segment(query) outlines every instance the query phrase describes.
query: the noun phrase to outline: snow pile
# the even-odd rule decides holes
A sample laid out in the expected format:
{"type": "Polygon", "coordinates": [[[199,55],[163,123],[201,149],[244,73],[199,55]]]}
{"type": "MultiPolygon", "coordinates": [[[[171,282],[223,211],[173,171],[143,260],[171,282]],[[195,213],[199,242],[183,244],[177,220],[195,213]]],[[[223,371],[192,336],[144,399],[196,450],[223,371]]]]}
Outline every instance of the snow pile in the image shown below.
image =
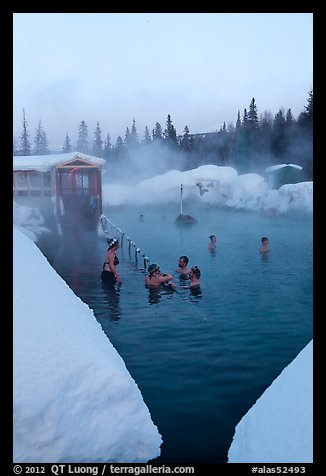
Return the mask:
{"type": "Polygon", "coordinates": [[[39,234],[51,232],[48,228],[42,226],[45,222],[44,218],[40,212],[39,208],[34,207],[34,208],[22,205],[18,205],[14,200],[13,205],[13,222],[17,228],[18,228],[25,234],[33,241],[36,242],[39,234]]]}
{"type": "Polygon", "coordinates": [[[180,187],[183,186],[182,194],[183,200],[192,200],[196,202],[224,206],[231,208],[244,209],[258,211],[271,211],[279,213],[286,213],[292,210],[297,210],[312,213],[313,207],[313,182],[303,182],[294,184],[284,185],[278,190],[270,189],[266,181],[261,175],[254,173],[239,175],[235,169],[231,167],[210,165],[205,165],[195,169],[182,172],[175,170],[143,180],[133,185],[103,184],[103,206],[136,205],[176,203],[180,203],[180,187]]]}
{"type": "Polygon", "coordinates": [[[267,389],[236,426],[234,438],[228,452],[228,463],[313,463],[313,342],[312,340],[282,372],[267,389]]]}
{"type": "Polygon", "coordinates": [[[152,421],[149,411],[135,382],[130,375],[123,361],[106,336],[90,308],[78,298],[48,263],[46,259],[32,241],[14,227],[14,321],[13,325],[14,339],[14,354],[13,358],[14,372],[14,462],[106,462],[145,462],[160,455],[161,436],[152,421]]]}

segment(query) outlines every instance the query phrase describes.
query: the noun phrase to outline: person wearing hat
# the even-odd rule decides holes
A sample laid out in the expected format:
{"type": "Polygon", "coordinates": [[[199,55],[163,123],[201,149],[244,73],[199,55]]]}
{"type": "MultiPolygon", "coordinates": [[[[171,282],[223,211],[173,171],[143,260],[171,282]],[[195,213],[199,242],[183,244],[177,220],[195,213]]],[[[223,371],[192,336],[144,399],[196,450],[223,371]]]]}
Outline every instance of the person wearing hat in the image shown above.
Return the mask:
{"type": "Polygon", "coordinates": [[[105,262],[103,264],[103,268],[101,274],[101,278],[103,283],[113,285],[117,282],[122,285],[122,280],[117,271],[116,267],[119,263],[119,259],[116,255],[116,252],[119,247],[119,243],[118,239],[114,238],[107,240],[109,246],[108,247],[107,253],[105,258],[105,262]]]}
{"type": "Polygon", "coordinates": [[[153,263],[149,265],[148,270],[148,275],[146,275],[145,280],[145,285],[148,286],[158,286],[165,283],[175,286],[176,285],[170,281],[174,278],[171,274],[161,273],[160,274],[160,269],[158,264],[153,263]]]}

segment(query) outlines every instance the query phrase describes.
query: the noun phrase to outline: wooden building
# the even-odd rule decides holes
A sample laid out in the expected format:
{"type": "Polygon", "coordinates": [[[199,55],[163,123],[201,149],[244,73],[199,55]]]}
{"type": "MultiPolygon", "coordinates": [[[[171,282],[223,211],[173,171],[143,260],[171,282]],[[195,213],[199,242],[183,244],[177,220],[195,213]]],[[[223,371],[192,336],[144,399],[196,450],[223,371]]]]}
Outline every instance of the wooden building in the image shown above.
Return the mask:
{"type": "Polygon", "coordinates": [[[44,218],[46,224],[51,230],[60,232],[72,230],[96,230],[102,213],[102,168],[105,163],[103,159],[78,152],[37,156],[13,156],[13,198],[17,203],[34,208],[37,207],[44,218]]]}

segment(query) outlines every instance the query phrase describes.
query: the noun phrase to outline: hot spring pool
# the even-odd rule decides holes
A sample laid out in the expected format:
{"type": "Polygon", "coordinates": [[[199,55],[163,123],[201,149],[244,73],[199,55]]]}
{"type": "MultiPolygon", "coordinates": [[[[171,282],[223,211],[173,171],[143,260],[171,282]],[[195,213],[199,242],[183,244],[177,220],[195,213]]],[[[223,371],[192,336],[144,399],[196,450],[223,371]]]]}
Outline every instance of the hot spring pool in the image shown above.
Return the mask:
{"type": "Polygon", "coordinates": [[[313,324],[312,308],[313,304],[312,216],[302,213],[274,216],[252,212],[205,207],[186,211],[198,219],[198,224],[179,228],[174,222],[179,210],[155,206],[144,208],[111,207],[103,213],[130,237],[152,262],[157,262],[163,271],[174,272],[180,255],[188,255],[190,266],[197,265],[201,270],[201,293],[195,296],[187,289],[178,288],[178,294],[165,291],[153,293],[144,287],[145,272],[141,255],[136,263],[133,246],[129,249],[127,240],[117,252],[120,260],[119,271],[124,283],[119,291],[108,291],[102,288],[100,274],[107,246],[105,238],[90,234],[65,237],[53,265],[79,297],[92,308],[105,333],[124,360],[131,375],[137,383],[163,440],[161,456],[153,461],[158,464],[171,463],[222,463],[227,461],[227,454],[237,423],[279,374],[312,338],[313,324]],[[270,252],[267,258],[262,258],[258,252],[262,235],[270,238],[270,252]],[[210,234],[217,234],[217,249],[214,255],[207,248],[210,234]],[[143,221],[138,220],[141,213],[145,216],[143,221]]]}

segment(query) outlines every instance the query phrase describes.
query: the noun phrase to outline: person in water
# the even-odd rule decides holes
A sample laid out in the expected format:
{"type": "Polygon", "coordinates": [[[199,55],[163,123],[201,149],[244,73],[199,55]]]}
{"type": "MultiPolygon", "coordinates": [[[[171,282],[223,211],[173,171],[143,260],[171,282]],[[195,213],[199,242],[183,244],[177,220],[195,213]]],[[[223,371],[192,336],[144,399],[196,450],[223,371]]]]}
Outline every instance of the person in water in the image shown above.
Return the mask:
{"type": "Polygon", "coordinates": [[[195,286],[199,287],[200,285],[200,279],[201,273],[200,269],[196,266],[192,266],[190,270],[189,275],[190,282],[189,287],[195,287],[195,286]]]}
{"type": "Polygon", "coordinates": [[[118,239],[114,238],[115,239],[108,239],[108,248],[104,264],[103,262],[103,267],[101,275],[102,282],[106,284],[115,284],[117,281],[119,284],[123,284],[121,278],[116,268],[119,263],[119,259],[116,255],[116,252],[119,247],[119,243],[118,239]]]}
{"type": "Polygon", "coordinates": [[[181,255],[178,261],[178,267],[176,270],[177,273],[180,273],[180,275],[188,275],[190,270],[189,269],[187,266],[189,261],[189,259],[187,256],[183,255],[182,257],[181,255]]]}
{"type": "Polygon", "coordinates": [[[209,237],[210,241],[208,245],[209,250],[215,250],[216,248],[217,240],[216,235],[210,235],[209,237]]]}
{"type": "Polygon", "coordinates": [[[262,243],[262,244],[259,251],[261,252],[259,253],[265,253],[269,251],[269,239],[266,237],[262,237],[261,241],[262,243]]]}
{"type": "Polygon", "coordinates": [[[163,273],[161,273],[160,270],[159,265],[153,263],[149,265],[148,270],[148,275],[146,275],[145,280],[145,285],[148,286],[159,286],[163,284],[171,284],[172,286],[176,286],[175,284],[170,281],[174,278],[171,274],[163,273]]]}

